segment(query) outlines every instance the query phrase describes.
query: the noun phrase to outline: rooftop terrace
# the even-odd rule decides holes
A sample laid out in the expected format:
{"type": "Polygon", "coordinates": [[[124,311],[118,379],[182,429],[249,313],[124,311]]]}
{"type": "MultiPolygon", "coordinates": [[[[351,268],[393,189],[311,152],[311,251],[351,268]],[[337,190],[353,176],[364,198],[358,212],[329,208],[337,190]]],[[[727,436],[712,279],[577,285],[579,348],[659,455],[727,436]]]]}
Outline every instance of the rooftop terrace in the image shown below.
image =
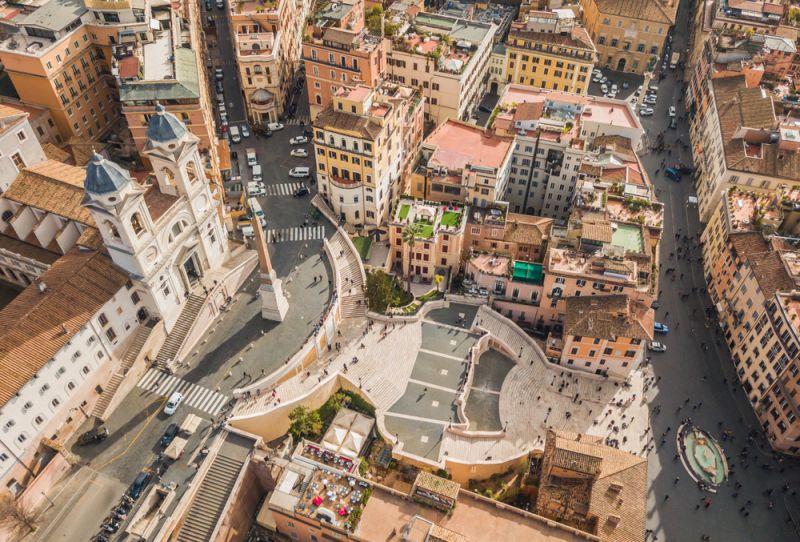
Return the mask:
{"type": "Polygon", "coordinates": [[[765,228],[776,230],[780,227],[786,211],[793,210],[800,204],[800,189],[794,188],[780,190],[776,193],[770,192],[746,191],[733,187],[728,191],[726,199],[726,218],[728,222],[729,231],[735,232],[758,231],[765,228]]]}
{"type": "Polygon", "coordinates": [[[463,230],[466,219],[464,212],[466,207],[455,204],[444,204],[433,202],[426,202],[404,198],[399,201],[392,224],[406,226],[414,223],[418,228],[417,238],[424,239],[432,239],[437,232],[457,233],[463,230]]]}

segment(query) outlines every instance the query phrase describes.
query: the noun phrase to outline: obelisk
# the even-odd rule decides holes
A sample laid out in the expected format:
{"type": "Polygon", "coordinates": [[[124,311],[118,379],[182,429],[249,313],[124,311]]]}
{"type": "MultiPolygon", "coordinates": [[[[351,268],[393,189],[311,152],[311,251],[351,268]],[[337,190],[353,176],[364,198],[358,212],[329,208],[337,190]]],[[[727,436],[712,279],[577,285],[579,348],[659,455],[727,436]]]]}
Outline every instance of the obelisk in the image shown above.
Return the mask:
{"type": "Polygon", "coordinates": [[[288,310],[288,301],[282,291],[282,282],[277,276],[272,267],[264,232],[258,216],[252,216],[251,221],[254,233],[254,242],[259,258],[260,280],[259,293],[262,304],[262,318],[273,321],[283,321],[288,310]]]}

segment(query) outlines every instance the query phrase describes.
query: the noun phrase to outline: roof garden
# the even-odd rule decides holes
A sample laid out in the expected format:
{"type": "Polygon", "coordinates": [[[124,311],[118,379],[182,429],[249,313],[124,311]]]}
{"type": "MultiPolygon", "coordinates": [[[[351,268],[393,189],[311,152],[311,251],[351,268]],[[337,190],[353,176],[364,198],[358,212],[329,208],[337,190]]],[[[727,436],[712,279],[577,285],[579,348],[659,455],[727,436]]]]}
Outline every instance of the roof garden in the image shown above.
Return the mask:
{"type": "Polygon", "coordinates": [[[611,243],[618,246],[622,246],[626,252],[631,252],[640,253],[644,252],[644,238],[640,226],[630,224],[618,223],[614,223],[612,227],[612,239],[611,243]]]}
{"type": "Polygon", "coordinates": [[[444,204],[437,202],[428,202],[420,200],[401,199],[394,216],[393,224],[405,226],[414,225],[417,229],[416,238],[431,239],[439,231],[454,233],[462,230],[466,219],[465,207],[455,204],[444,204]]]}

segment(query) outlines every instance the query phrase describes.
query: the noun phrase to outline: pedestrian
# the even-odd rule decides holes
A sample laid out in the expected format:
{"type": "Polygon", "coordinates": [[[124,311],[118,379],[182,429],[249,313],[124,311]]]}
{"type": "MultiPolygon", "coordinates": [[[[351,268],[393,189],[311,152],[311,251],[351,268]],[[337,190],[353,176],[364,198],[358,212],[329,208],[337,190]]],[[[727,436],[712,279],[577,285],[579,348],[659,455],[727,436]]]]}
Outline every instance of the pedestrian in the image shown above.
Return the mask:
{"type": "Polygon", "coordinates": [[[676,476],[673,483],[674,485],[678,483],[680,479],[680,477],[678,476],[676,476]]]}
{"type": "Polygon", "coordinates": [[[670,495],[669,494],[665,494],[663,500],[666,501],[670,498],[670,495]]]}

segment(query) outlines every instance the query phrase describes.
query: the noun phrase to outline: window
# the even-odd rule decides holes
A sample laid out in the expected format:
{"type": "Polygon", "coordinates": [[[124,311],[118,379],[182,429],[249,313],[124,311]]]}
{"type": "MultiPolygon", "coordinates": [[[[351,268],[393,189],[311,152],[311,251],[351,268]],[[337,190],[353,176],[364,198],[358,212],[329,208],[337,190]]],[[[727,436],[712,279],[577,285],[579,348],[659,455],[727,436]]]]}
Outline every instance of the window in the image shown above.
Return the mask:
{"type": "Polygon", "coordinates": [[[131,226],[134,232],[137,236],[141,234],[144,230],[144,228],[141,217],[139,213],[134,213],[131,217],[130,222],[131,220],[131,226]]]}
{"type": "Polygon", "coordinates": [[[60,401],[58,398],[54,398],[50,403],[54,408],[59,406],[60,405],[60,401]]]}
{"type": "Polygon", "coordinates": [[[101,313],[98,317],[98,322],[101,326],[105,327],[109,322],[105,314],[101,313]]]}
{"type": "Polygon", "coordinates": [[[16,136],[20,142],[24,142],[27,138],[27,137],[24,131],[22,130],[18,132],[17,132],[16,136]]]}
{"type": "Polygon", "coordinates": [[[106,330],[106,334],[107,338],[111,341],[113,341],[117,338],[115,332],[112,327],[110,327],[106,330]]]}
{"type": "Polygon", "coordinates": [[[22,169],[26,167],[25,161],[24,160],[19,152],[15,153],[11,156],[11,158],[13,163],[17,170],[18,170],[22,169]]]}

